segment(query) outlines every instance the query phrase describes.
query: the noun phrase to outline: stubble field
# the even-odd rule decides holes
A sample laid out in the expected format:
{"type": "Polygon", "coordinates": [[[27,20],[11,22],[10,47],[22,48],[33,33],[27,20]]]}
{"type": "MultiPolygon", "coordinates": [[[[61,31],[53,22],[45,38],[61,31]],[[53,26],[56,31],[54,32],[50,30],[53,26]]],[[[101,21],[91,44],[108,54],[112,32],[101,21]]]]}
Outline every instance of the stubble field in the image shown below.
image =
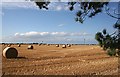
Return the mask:
{"type": "MultiPolygon", "coordinates": [[[[14,59],[7,59],[3,57],[2,58],[2,73],[5,75],[117,75],[118,73],[118,57],[109,57],[106,53],[106,52],[102,50],[99,46],[95,45],[72,45],[71,47],[63,48],[62,48],[60,44],[60,47],[56,47],[55,45],[49,45],[51,46],[44,45],[38,46],[40,45],[33,45],[34,47],[35,48],[31,50],[29,49],[28,51],[27,46],[29,45],[21,45],[21,47],[18,47],[17,45],[13,45],[10,47],[14,47],[18,50],[19,56],[18,54],[18,58],[14,59]]],[[[2,51],[5,47],[7,46],[2,46],[2,51]]]]}

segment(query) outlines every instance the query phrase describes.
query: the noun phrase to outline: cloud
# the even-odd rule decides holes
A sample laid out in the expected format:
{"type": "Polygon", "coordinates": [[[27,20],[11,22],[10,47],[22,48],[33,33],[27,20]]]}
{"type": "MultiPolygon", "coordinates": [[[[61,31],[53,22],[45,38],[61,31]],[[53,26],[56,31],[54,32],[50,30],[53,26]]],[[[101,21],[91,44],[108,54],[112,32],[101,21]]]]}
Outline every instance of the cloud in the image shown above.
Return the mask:
{"type": "MultiPolygon", "coordinates": [[[[2,7],[8,9],[15,9],[19,8],[28,9],[35,9],[39,10],[39,8],[35,3],[34,1],[26,0],[5,0],[3,1],[2,2],[2,7]]],[[[58,2],[54,1],[48,5],[49,9],[50,10],[55,11],[68,10],[68,4],[67,6],[65,2],[58,2]]],[[[44,10],[44,9],[43,8],[43,10],[44,10]]]]}
{"type": "Polygon", "coordinates": [[[83,32],[85,33],[77,32],[42,32],[30,31],[32,32],[20,33],[16,33],[12,36],[8,36],[3,38],[3,40],[2,38],[3,42],[39,42],[43,41],[51,43],[68,43],[69,41],[69,43],[73,42],[77,42],[76,43],[80,41],[83,41],[83,37],[86,37],[92,35],[88,33],[83,32]]]}
{"type": "Polygon", "coordinates": [[[2,2],[27,2],[31,0],[29,0],[2,0],[2,2]]]}
{"type": "MultiPolygon", "coordinates": [[[[36,6],[35,2],[28,2],[22,1],[24,2],[20,1],[22,2],[11,2],[13,1],[9,2],[4,2],[2,3],[2,7],[6,9],[15,9],[19,8],[28,9],[37,9],[38,11],[39,7],[37,6],[36,6]]],[[[16,0],[16,1],[17,1],[18,0],[16,0]]],[[[10,0],[9,0],[9,1],[10,1],[10,0]]]]}
{"type": "Polygon", "coordinates": [[[69,6],[64,2],[52,2],[54,3],[50,3],[48,6],[49,10],[55,11],[68,10],[69,8],[69,6]]]}
{"type": "Polygon", "coordinates": [[[60,6],[56,6],[56,10],[60,11],[61,9],[62,11],[62,7],[60,6]]]}
{"type": "MultiPolygon", "coordinates": [[[[38,10],[39,9],[38,5],[37,7],[34,1],[35,0],[2,0],[2,6],[3,8],[12,9],[10,8],[14,9],[12,8],[18,8],[31,9],[37,9],[38,10]]],[[[66,2],[70,1],[68,0],[61,0],[59,3],[59,0],[51,0],[51,2],[48,6],[50,11],[51,10],[55,11],[68,10],[69,8],[69,7],[66,2]]],[[[78,10],[80,6],[76,5],[74,10],[78,10]]],[[[117,2],[120,0],[110,0],[111,2],[114,1],[112,2],[117,1],[117,2]]],[[[74,0],[76,1],[78,1],[78,0],[74,0]]],[[[39,0],[41,1],[43,0],[39,0]]],[[[75,1],[73,0],[71,0],[73,1],[75,1]]],[[[43,8],[43,10],[44,10],[44,9],[43,8]]]]}
{"type": "MultiPolygon", "coordinates": [[[[28,2],[32,1],[43,2],[44,0],[4,0],[1,2],[28,2]]],[[[45,1],[56,2],[68,2],[73,1],[71,2],[75,1],[79,1],[77,0],[46,0],[45,1]]]]}
{"type": "MultiPolygon", "coordinates": [[[[21,1],[17,0],[13,1],[14,0],[4,0],[2,3],[2,7],[6,9],[15,9],[19,8],[28,9],[32,9],[41,10],[39,8],[34,1],[30,1],[20,0],[21,1]]],[[[64,2],[53,2],[48,5],[49,10],[55,11],[68,10],[68,5],[64,2]]],[[[44,10],[44,9],[43,8],[43,10],[44,10]]]]}
{"type": "Polygon", "coordinates": [[[61,27],[65,25],[66,24],[60,24],[57,26],[61,27]]]}
{"type": "MultiPolygon", "coordinates": [[[[5,0],[3,1],[2,2],[2,7],[6,9],[16,9],[20,8],[27,9],[32,9],[41,10],[39,8],[34,1],[24,0],[14,0],[16,1],[12,0],[5,0]]],[[[56,11],[67,10],[65,11],[69,10],[69,7],[67,3],[65,2],[51,2],[48,6],[49,10],[52,11],[56,11]]],[[[43,10],[45,10],[44,8],[43,10]]]]}
{"type": "Polygon", "coordinates": [[[90,35],[90,34],[83,32],[85,33],[79,33],[81,32],[76,33],[62,32],[40,32],[30,31],[32,32],[20,33],[15,33],[14,36],[18,36],[31,37],[40,36],[38,37],[49,36],[49,37],[52,36],[52,37],[55,36],[53,37],[60,36],[83,36],[90,35]]]}

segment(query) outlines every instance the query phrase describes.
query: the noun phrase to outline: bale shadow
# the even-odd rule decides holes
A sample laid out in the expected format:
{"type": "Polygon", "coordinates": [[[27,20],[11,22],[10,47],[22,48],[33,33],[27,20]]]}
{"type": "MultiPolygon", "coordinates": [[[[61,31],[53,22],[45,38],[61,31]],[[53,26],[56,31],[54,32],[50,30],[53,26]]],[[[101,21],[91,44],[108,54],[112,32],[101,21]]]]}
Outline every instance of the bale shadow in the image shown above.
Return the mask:
{"type": "Polygon", "coordinates": [[[7,58],[10,59],[28,59],[25,57],[17,57],[15,58],[7,58]]]}
{"type": "Polygon", "coordinates": [[[18,58],[14,58],[17,59],[28,59],[25,57],[16,57],[18,58]]]}

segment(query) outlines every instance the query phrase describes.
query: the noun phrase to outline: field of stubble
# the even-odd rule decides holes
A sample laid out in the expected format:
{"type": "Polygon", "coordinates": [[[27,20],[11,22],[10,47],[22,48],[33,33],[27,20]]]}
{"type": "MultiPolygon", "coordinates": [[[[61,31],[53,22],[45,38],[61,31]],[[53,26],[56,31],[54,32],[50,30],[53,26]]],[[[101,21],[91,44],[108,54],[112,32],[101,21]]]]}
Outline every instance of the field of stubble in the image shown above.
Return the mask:
{"type": "MultiPolygon", "coordinates": [[[[34,48],[33,50],[28,50],[27,47],[29,45],[21,45],[21,47],[18,47],[17,45],[13,45],[10,47],[15,47],[18,51],[19,54],[17,59],[7,59],[3,57],[2,58],[2,73],[6,75],[94,75],[92,74],[99,75],[117,75],[118,73],[118,58],[116,57],[109,57],[99,46],[95,45],[72,45],[72,47],[63,48],[59,47],[57,47],[54,45],[47,46],[47,45],[38,46],[40,45],[34,45],[33,44],[34,48]]],[[[7,46],[2,46],[2,51],[5,47],[7,46]]]]}

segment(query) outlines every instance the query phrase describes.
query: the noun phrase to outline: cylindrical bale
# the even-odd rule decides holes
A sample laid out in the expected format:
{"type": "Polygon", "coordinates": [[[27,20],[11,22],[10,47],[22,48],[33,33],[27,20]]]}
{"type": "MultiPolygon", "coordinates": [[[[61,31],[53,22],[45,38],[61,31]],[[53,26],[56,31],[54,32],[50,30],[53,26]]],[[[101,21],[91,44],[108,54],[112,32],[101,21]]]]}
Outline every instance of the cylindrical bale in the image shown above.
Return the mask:
{"type": "Polygon", "coordinates": [[[66,46],[71,47],[71,45],[69,44],[66,46]]]}
{"type": "Polygon", "coordinates": [[[47,44],[47,46],[50,46],[50,44],[47,44]]]}
{"type": "Polygon", "coordinates": [[[29,45],[28,48],[29,49],[33,49],[33,45],[29,45]]]}
{"type": "Polygon", "coordinates": [[[18,44],[18,47],[22,46],[20,45],[22,44],[18,44]]]}
{"type": "Polygon", "coordinates": [[[18,52],[15,48],[11,47],[6,47],[3,51],[3,56],[6,58],[17,58],[18,54],[18,52]]]}
{"type": "Polygon", "coordinates": [[[59,44],[57,44],[56,47],[59,47],[59,44]]]}
{"type": "Polygon", "coordinates": [[[66,48],[66,45],[62,45],[62,48],[66,48]]]}

